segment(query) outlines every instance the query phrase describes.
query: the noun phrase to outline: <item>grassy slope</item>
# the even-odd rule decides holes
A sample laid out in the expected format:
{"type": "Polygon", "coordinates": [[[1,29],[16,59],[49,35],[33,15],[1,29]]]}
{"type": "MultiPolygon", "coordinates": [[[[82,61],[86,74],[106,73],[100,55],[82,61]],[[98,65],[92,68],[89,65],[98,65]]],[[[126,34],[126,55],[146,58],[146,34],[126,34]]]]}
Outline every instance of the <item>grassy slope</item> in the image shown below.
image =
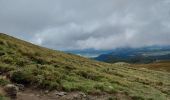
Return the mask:
{"type": "Polygon", "coordinates": [[[170,61],[162,61],[158,62],[154,62],[149,64],[134,64],[134,67],[146,68],[154,70],[163,71],[170,72],[170,61]]]}
{"type": "Polygon", "coordinates": [[[149,99],[160,100],[165,100],[170,99],[170,73],[165,72],[155,71],[144,69],[139,69],[128,66],[130,65],[112,64],[102,63],[94,61],[74,55],[68,54],[58,51],[51,50],[34,45],[14,38],[0,33],[0,71],[3,75],[7,75],[12,82],[14,82],[32,86],[45,89],[53,89],[69,91],[83,91],[89,93],[98,93],[102,92],[115,93],[121,92],[131,97],[135,100],[149,99]]]}

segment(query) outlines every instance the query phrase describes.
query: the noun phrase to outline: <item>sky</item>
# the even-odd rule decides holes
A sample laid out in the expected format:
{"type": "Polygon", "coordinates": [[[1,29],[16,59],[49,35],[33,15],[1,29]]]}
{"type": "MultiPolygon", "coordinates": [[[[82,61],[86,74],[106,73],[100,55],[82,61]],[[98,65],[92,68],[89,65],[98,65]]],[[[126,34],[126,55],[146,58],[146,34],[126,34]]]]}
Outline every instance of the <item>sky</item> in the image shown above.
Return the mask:
{"type": "Polygon", "coordinates": [[[139,47],[155,45],[170,45],[170,0],[0,0],[0,32],[2,32],[16,37],[36,44],[50,48],[59,50],[82,49],[86,49],[90,48],[100,50],[107,50],[115,48],[126,47],[139,47]]]}

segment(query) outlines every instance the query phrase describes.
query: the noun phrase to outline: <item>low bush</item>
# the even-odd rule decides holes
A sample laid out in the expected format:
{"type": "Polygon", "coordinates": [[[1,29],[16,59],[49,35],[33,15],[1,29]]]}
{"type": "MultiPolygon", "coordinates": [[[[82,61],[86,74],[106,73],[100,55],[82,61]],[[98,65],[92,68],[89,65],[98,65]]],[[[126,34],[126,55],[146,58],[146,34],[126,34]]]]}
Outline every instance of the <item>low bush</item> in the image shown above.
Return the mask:
{"type": "Polygon", "coordinates": [[[2,73],[6,73],[10,71],[15,70],[15,67],[11,65],[4,64],[0,63],[0,72],[2,73]]]}
{"type": "Polygon", "coordinates": [[[100,73],[96,73],[91,71],[79,71],[78,74],[79,75],[87,79],[89,79],[93,80],[98,81],[102,79],[102,76],[98,74],[100,73]]]}
{"type": "Polygon", "coordinates": [[[20,70],[18,71],[14,71],[12,74],[11,79],[12,81],[17,83],[20,84],[31,84],[32,81],[34,77],[31,71],[24,70],[20,70]]]}
{"type": "Polygon", "coordinates": [[[5,54],[5,52],[1,51],[0,52],[0,56],[6,55],[5,54]]]}
{"type": "Polygon", "coordinates": [[[12,57],[8,56],[3,56],[0,60],[5,63],[8,64],[13,64],[14,63],[14,59],[12,57]]]}
{"type": "Polygon", "coordinates": [[[134,96],[133,95],[132,100],[146,100],[142,97],[138,96],[134,96]]]}
{"type": "Polygon", "coordinates": [[[10,100],[10,99],[1,94],[0,95],[0,100],[10,100]]]}
{"type": "Polygon", "coordinates": [[[10,83],[8,80],[1,78],[0,79],[0,86],[4,86],[10,83]]]}

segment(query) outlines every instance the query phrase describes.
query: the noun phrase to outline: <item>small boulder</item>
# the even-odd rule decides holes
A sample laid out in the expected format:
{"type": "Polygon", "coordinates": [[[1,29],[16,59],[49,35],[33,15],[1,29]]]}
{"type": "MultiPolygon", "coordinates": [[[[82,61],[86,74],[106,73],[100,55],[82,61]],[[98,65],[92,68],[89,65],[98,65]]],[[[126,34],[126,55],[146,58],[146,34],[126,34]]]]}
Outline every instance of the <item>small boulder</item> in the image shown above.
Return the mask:
{"type": "Polygon", "coordinates": [[[56,92],[58,93],[54,93],[58,96],[63,96],[68,94],[65,92],[56,92]]]}
{"type": "Polygon", "coordinates": [[[78,94],[82,97],[87,97],[87,95],[85,93],[81,92],[78,94]]]}
{"type": "Polygon", "coordinates": [[[18,87],[12,84],[7,84],[9,85],[6,85],[4,89],[6,93],[6,95],[13,99],[16,98],[17,98],[18,88],[18,87]]]}
{"type": "Polygon", "coordinates": [[[16,85],[20,91],[24,91],[25,86],[22,84],[16,84],[16,85]]]}
{"type": "Polygon", "coordinates": [[[49,93],[49,90],[45,90],[44,93],[47,94],[49,93]]]}

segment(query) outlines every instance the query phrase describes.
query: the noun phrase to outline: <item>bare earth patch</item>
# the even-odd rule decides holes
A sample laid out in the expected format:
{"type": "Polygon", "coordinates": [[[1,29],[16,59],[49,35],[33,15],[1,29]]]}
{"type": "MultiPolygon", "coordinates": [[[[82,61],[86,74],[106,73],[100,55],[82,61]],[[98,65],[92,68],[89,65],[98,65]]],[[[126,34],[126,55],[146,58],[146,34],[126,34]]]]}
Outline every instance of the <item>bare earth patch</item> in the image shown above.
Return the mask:
{"type": "Polygon", "coordinates": [[[110,94],[105,93],[98,95],[100,94],[96,95],[87,95],[81,92],[70,92],[65,94],[67,95],[60,96],[56,95],[56,91],[49,92],[47,93],[42,92],[44,91],[39,91],[27,89],[28,90],[23,91],[18,93],[18,97],[17,100],[116,100],[114,99],[119,100],[133,100],[130,97],[122,93],[110,94]]]}

